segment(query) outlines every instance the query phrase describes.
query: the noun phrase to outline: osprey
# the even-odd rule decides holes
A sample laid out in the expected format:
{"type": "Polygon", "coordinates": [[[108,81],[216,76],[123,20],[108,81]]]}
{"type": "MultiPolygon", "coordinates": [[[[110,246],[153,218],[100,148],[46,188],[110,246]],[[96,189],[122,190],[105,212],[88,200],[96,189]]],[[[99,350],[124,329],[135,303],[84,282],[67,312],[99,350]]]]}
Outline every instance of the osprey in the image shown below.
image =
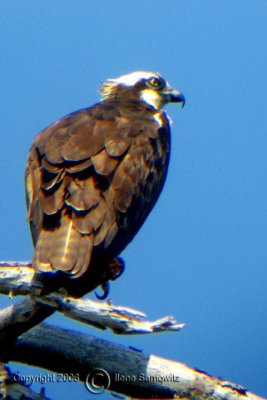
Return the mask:
{"type": "Polygon", "coordinates": [[[137,233],[155,204],[162,190],[166,177],[169,162],[170,146],[170,120],[162,109],[165,104],[175,102],[184,105],[185,99],[179,91],[172,89],[168,82],[158,73],[140,71],[105,81],[100,90],[102,100],[91,107],[79,110],[64,117],[46,128],[37,135],[30,150],[26,170],[26,191],[28,215],[35,252],[32,263],[35,269],[42,272],[57,271],[64,277],[77,279],[66,279],[68,290],[80,295],[91,290],[100,284],[106,289],[105,284],[109,279],[115,279],[123,267],[123,262],[118,256],[137,233]]]}

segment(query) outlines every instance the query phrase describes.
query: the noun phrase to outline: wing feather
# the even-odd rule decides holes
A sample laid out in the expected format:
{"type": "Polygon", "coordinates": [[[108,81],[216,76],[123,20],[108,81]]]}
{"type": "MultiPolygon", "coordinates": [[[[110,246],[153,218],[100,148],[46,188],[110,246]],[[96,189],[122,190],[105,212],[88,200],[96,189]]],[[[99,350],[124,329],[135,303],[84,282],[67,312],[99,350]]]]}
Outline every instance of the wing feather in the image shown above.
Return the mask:
{"type": "Polygon", "coordinates": [[[94,168],[96,172],[97,173],[101,175],[109,175],[114,171],[117,166],[119,162],[119,158],[112,157],[107,153],[106,149],[102,149],[99,153],[91,157],[92,163],[93,161],[94,168]]]}
{"type": "Polygon", "coordinates": [[[33,264],[36,269],[43,271],[61,270],[73,277],[79,277],[88,269],[91,258],[98,255],[109,257],[117,256],[133,238],[152,208],[162,188],[167,171],[169,147],[169,127],[167,121],[165,127],[160,133],[153,117],[155,111],[139,106],[135,115],[133,104],[129,106],[105,101],[91,108],[76,112],[51,125],[37,136],[30,151],[26,172],[26,185],[28,213],[35,249],[33,264]]]}

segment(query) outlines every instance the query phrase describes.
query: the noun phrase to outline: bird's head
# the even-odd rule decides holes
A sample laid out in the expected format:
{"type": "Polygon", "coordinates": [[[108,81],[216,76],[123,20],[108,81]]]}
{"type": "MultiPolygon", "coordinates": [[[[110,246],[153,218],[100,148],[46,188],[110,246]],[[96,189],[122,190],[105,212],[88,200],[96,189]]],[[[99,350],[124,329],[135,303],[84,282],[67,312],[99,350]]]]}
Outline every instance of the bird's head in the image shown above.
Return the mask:
{"type": "Polygon", "coordinates": [[[125,75],[118,77],[120,78],[109,79],[105,82],[103,84],[99,91],[104,99],[119,98],[138,99],[145,102],[156,109],[161,109],[166,103],[180,103],[183,107],[185,103],[185,99],[182,93],[172,88],[168,82],[158,73],[138,71],[125,75]]]}

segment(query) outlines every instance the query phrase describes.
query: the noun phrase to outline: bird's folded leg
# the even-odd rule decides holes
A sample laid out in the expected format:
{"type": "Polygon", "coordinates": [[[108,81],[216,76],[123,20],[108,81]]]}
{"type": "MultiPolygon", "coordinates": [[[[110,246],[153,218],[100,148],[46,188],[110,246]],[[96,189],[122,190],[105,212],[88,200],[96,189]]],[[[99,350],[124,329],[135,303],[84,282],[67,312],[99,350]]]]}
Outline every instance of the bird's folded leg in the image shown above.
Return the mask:
{"type": "Polygon", "coordinates": [[[117,279],[121,276],[125,269],[125,264],[124,260],[120,257],[115,257],[109,262],[108,267],[108,273],[110,274],[109,279],[113,281],[117,279]]]}
{"type": "Polygon", "coordinates": [[[109,294],[110,286],[109,281],[111,280],[113,281],[117,279],[121,276],[124,271],[125,267],[125,263],[124,260],[120,257],[116,257],[107,262],[107,267],[105,275],[105,280],[99,285],[103,291],[103,294],[99,295],[95,290],[95,294],[98,299],[102,300],[106,299],[109,294]]]}

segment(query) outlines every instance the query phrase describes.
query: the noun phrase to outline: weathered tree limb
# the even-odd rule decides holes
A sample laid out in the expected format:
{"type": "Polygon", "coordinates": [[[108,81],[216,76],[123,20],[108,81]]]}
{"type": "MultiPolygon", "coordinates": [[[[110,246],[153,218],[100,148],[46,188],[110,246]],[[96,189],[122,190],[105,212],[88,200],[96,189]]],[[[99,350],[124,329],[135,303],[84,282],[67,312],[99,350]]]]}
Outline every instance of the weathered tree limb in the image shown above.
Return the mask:
{"type": "Polygon", "coordinates": [[[146,355],[139,351],[119,345],[87,335],[53,326],[43,324],[29,331],[19,338],[10,350],[10,360],[24,363],[59,373],[64,373],[79,377],[80,381],[89,383],[91,389],[90,383],[93,383],[92,377],[96,378],[97,369],[102,368],[110,379],[110,383],[105,380],[98,385],[108,386],[108,390],[123,394],[135,398],[185,398],[193,400],[199,399],[256,400],[263,399],[230,382],[214,378],[204,372],[190,368],[183,364],[165,359],[152,355],[146,355]]]}
{"type": "Polygon", "coordinates": [[[180,331],[184,326],[184,324],[178,324],[173,317],[170,316],[164,317],[155,321],[147,321],[145,313],[126,307],[113,305],[110,301],[104,302],[96,302],[88,299],[80,300],[69,298],[64,298],[55,294],[53,294],[43,299],[38,297],[37,301],[44,301],[45,304],[57,304],[58,308],[58,311],[62,312],[66,317],[103,329],[110,328],[115,334],[142,334],[172,331],[180,331]]]}
{"type": "Polygon", "coordinates": [[[171,317],[165,317],[155,321],[148,321],[144,313],[125,307],[112,305],[110,302],[100,303],[89,300],[79,300],[68,298],[63,298],[59,295],[53,294],[43,298],[26,298],[20,302],[5,309],[0,311],[0,345],[6,340],[10,341],[16,338],[51,315],[56,311],[63,313],[67,317],[91,325],[100,329],[110,329],[117,334],[136,334],[153,333],[167,331],[178,331],[182,329],[185,324],[177,324],[175,320],[171,317]]]}
{"type": "Polygon", "coordinates": [[[1,327],[3,336],[6,328],[15,335],[19,326],[20,330],[16,337],[43,320],[56,311],[63,313],[67,317],[103,329],[109,328],[114,332],[118,334],[136,334],[153,333],[167,331],[178,331],[182,329],[185,324],[178,324],[173,317],[168,316],[154,321],[148,321],[145,314],[139,311],[128,308],[129,307],[116,306],[108,302],[96,302],[88,299],[84,300],[80,300],[66,297],[61,293],[55,292],[45,296],[40,296],[43,286],[43,282],[37,278],[29,262],[20,263],[10,262],[2,262],[0,265],[0,293],[5,294],[12,294],[12,296],[28,294],[34,296],[34,302],[32,298],[2,311],[2,321],[5,317],[5,328],[1,322],[0,318],[0,339],[1,337],[1,327]],[[23,327],[22,319],[25,323],[23,327]]]}
{"type": "Polygon", "coordinates": [[[0,363],[0,398],[4,398],[10,400],[49,400],[45,395],[45,391],[43,387],[40,392],[41,393],[36,393],[31,390],[26,384],[21,382],[20,377],[17,375],[12,373],[4,364],[0,363]]]}
{"type": "MultiPolygon", "coordinates": [[[[46,325],[39,325],[25,333],[16,340],[15,337],[41,321],[54,312],[59,311],[69,317],[102,329],[110,328],[116,333],[126,334],[159,332],[169,330],[180,330],[183,325],[177,323],[169,317],[154,322],[146,321],[145,315],[141,312],[124,307],[116,307],[109,302],[99,303],[88,300],[77,300],[63,297],[63,293],[55,292],[45,296],[40,296],[44,285],[32,269],[30,263],[18,263],[0,263],[0,293],[12,295],[30,295],[30,297],[15,305],[7,308],[0,313],[0,339],[12,338],[5,351],[6,359],[24,363],[59,373],[78,375],[80,381],[86,381],[89,385],[96,368],[102,368],[109,378],[108,385],[109,390],[136,398],[182,398],[195,399],[260,400],[261,398],[250,393],[243,388],[226,381],[214,378],[201,371],[191,369],[183,364],[153,356],[145,355],[139,351],[114,344],[80,333],[46,325]]],[[[106,387],[107,380],[102,384],[106,387]]]]}
{"type": "Polygon", "coordinates": [[[43,288],[43,283],[39,280],[35,279],[36,274],[34,270],[31,266],[31,261],[23,261],[19,262],[15,261],[0,261],[0,292],[11,296],[13,295],[40,295],[43,288]]]}
{"type": "Polygon", "coordinates": [[[41,322],[55,312],[57,308],[47,305],[45,306],[36,302],[36,301],[30,298],[27,298],[14,305],[9,306],[6,309],[0,310],[0,355],[9,343],[13,341],[22,334],[41,322]]]}
{"type": "Polygon", "coordinates": [[[0,398],[6,398],[7,393],[6,388],[6,384],[8,377],[8,371],[4,363],[0,362],[0,398]]]}

